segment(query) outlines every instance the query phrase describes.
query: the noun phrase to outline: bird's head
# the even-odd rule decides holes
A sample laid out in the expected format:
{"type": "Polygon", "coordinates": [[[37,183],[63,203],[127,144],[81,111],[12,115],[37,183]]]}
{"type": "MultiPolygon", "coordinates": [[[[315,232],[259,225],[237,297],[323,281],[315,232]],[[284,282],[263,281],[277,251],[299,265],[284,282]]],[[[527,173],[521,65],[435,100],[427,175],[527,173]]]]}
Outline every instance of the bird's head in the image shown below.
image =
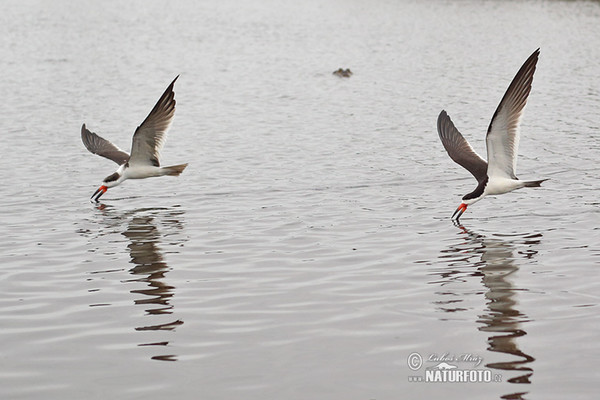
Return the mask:
{"type": "Polygon", "coordinates": [[[95,202],[99,202],[99,198],[110,188],[116,186],[121,183],[123,179],[123,174],[122,176],[118,171],[105,178],[102,184],[94,193],[91,197],[95,202]]]}
{"type": "Polygon", "coordinates": [[[460,204],[453,214],[451,218],[451,219],[455,219],[458,222],[462,214],[466,211],[468,204],[467,204],[463,202],[463,203],[460,204]]]}
{"type": "Polygon", "coordinates": [[[458,207],[453,214],[451,218],[452,219],[456,220],[458,223],[459,219],[466,210],[468,206],[480,200],[483,196],[478,197],[474,198],[468,196],[470,195],[467,195],[462,198],[462,202],[461,203],[458,207]]]}

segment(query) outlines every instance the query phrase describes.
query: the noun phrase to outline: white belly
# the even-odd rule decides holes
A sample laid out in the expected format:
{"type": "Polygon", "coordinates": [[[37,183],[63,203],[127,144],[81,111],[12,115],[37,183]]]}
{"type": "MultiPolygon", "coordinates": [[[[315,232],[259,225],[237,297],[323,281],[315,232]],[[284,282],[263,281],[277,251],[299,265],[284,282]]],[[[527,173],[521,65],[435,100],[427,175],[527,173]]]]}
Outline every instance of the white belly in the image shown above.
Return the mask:
{"type": "Polygon", "coordinates": [[[507,193],[523,187],[525,186],[523,181],[497,177],[493,177],[489,179],[484,192],[487,195],[495,195],[507,193]]]}
{"type": "Polygon", "coordinates": [[[164,175],[164,171],[160,167],[156,167],[151,165],[137,165],[135,166],[131,166],[125,169],[124,173],[125,179],[142,179],[144,178],[160,176],[164,175]]]}

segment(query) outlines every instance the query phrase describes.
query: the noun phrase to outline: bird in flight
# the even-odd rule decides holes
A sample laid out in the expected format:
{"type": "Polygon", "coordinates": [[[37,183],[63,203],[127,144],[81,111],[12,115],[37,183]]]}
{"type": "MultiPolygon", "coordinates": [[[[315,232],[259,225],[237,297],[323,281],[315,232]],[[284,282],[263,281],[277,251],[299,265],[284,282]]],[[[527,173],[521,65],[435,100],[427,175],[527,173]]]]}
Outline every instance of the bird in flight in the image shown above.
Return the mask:
{"type": "Polygon", "coordinates": [[[90,152],[109,159],[118,164],[119,168],[115,172],[104,179],[101,185],[90,198],[98,202],[100,197],[110,188],[117,186],[127,179],[140,179],[165,175],[174,176],[179,176],[188,164],[183,164],[164,167],[160,167],[160,152],[166,140],[167,132],[172,122],[175,112],[174,85],[179,76],[177,76],[167,88],[145,120],[137,128],[133,136],[131,155],[120,149],[109,141],[90,131],[83,124],[81,130],[81,137],[84,145],[90,152]]]}
{"type": "Polygon", "coordinates": [[[507,193],[525,187],[539,187],[546,179],[531,181],[521,181],[516,176],[517,152],[519,143],[520,131],[519,127],[524,109],[531,89],[534,74],[540,51],[539,47],[525,62],[515,76],[494,113],[486,134],[487,162],[479,156],[456,128],[444,109],[438,116],[437,125],[439,137],[450,158],[470,172],[478,182],[476,189],[464,196],[461,203],[452,216],[457,222],[468,206],[480,200],[487,195],[497,195],[507,193]]]}

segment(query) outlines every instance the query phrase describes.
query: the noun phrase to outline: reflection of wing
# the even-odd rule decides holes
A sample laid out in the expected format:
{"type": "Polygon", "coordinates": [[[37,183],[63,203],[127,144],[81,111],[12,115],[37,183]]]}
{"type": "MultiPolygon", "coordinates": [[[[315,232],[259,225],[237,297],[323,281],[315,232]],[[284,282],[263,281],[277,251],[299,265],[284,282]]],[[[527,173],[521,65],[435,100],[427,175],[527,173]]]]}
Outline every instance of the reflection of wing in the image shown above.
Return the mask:
{"type": "Polygon", "coordinates": [[[87,129],[85,124],[83,124],[81,130],[81,137],[85,146],[91,153],[96,154],[109,159],[120,165],[128,161],[130,155],[123,151],[109,141],[92,132],[87,129]]]}
{"type": "Polygon", "coordinates": [[[175,110],[175,103],[173,88],[178,75],[165,91],[150,113],[142,123],[135,131],[133,138],[130,162],[132,164],[142,164],[147,165],[160,166],[160,152],[166,139],[166,133],[173,119],[175,110]]]}
{"type": "Polygon", "coordinates": [[[517,161],[517,153],[519,142],[519,126],[525,105],[530,91],[539,54],[538,48],[525,62],[509,86],[492,118],[486,138],[489,167],[488,175],[517,179],[515,174],[517,161]]]}
{"type": "Polygon", "coordinates": [[[480,182],[486,179],[487,173],[487,163],[473,149],[468,142],[456,128],[448,115],[446,111],[442,111],[439,116],[437,123],[438,133],[444,147],[452,159],[457,163],[466,169],[480,182]]]}

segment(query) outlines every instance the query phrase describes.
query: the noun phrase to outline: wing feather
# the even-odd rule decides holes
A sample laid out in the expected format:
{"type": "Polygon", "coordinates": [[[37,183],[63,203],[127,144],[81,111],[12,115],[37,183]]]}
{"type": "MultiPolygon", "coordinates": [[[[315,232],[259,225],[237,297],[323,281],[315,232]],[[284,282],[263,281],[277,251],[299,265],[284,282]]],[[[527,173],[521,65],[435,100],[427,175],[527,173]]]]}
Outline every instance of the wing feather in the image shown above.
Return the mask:
{"type": "Polygon", "coordinates": [[[480,182],[486,179],[487,175],[487,162],[480,157],[473,149],[467,141],[454,125],[447,113],[443,110],[438,116],[437,125],[438,133],[442,143],[449,155],[451,159],[466,169],[480,182]]]}
{"type": "Polygon", "coordinates": [[[129,154],[120,149],[109,141],[92,132],[87,129],[85,124],[83,124],[81,130],[81,137],[84,145],[91,153],[96,154],[111,160],[120,165],[126,163],[129,159],[129,154]]]}
{"type": "Polygon", "coordinates": [[[525,62],[518,72],[509,86],[493,116],[486,137],[488,161],[488,175],[516,179],[517,154],[520,137],[520,131],[519,127],[525,105],[531,90],[533,78],[540,51],[539,47],[525,62]]]}
{"type": "Polygon", "coordinates": [[[160,166],[160,152],[166,140],[167,132],[172,122],[174,116],[176,103],[173,90],[174,84],[179,76],[177,76],[167,88],[147,117],[136,130],[133,137],[130,164],[145,164],[149,165],[160,166]]]}

